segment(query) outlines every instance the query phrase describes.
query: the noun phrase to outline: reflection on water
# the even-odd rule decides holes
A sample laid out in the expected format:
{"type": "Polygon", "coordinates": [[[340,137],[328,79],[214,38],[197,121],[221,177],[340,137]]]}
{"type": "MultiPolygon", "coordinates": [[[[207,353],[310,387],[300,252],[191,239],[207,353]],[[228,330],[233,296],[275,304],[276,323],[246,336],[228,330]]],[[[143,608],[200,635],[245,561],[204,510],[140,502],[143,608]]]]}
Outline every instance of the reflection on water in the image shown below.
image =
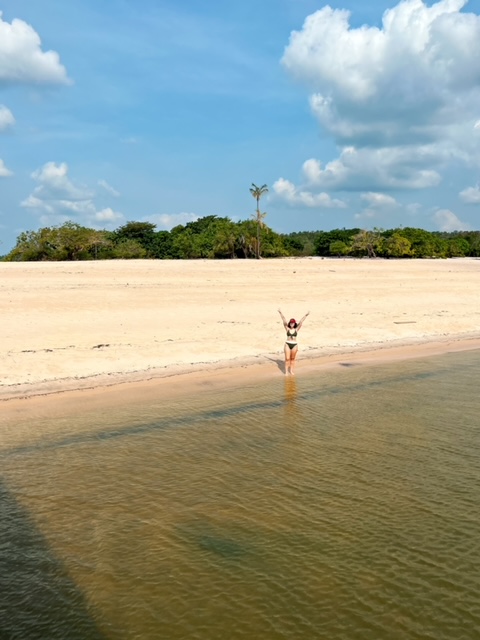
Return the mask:
{"type": "Polygon", "coordinates": [[[286,418],[294,419],[298,413],[297,408],[297,381],[295,377],[289,376],[291,377],[285,377],[285,410],[286,418]]]}
{"type": "Polygon", "coordinates": [[[99,415],[94,426],[82,416],[71,423],[35,425],[50,432],[43,440],[34,435],[0,450],[1,477],[0,570],[10,576],[20,567],[19,579],[1,583],[0,611],[15,612],[15,623],[1,619],[0,638],[16,638],[14,630],[35,620],[49,632],[25,637],[53,637],[59,619],[78,622],[78,634],[67,631],[63,637],[169,639],[296,639],[477,639],[480,626],[480,512],[480,433],[478,428],[480,353],[472,352],[373,368],[346,367],[313,376],[279,379],[261,386],[230,390],[229,394],[208,391],[180,404],[161,398],[131,415],[99,415]],[[46,601],[27,596],[43,591],[46,601]]]}

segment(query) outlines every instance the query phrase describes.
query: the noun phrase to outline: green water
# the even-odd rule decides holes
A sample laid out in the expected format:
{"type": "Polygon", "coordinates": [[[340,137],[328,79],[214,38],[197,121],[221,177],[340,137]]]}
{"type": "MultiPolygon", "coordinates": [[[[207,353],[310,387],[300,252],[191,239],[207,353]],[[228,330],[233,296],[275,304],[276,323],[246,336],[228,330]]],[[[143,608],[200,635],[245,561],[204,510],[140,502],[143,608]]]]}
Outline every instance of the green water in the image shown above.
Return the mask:
{"type": "Polygon", "coordinates": [[[219,392],[207,389],[196,397],[170,403],[164,397],[132,411],[111,412],[36,424],[33,432],[0,446],[0,639],[60,638],[246,640],[308,639],[343,640],[476,639],[480,638],[480,351],[370,367],[354,366],[346,361],[336,369],[305,376],[299,367],[297,379],[279,377],[265,384],[219,392]]]}

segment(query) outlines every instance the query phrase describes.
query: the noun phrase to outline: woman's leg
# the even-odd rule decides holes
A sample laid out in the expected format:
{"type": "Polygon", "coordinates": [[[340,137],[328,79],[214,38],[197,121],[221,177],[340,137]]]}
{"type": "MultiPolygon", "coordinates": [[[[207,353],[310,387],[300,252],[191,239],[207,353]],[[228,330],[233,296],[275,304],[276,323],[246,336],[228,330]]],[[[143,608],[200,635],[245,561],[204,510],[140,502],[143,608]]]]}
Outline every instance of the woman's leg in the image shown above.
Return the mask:
{"type": "Polygon", "coordinates": [[[286,342],[284,346],[285,362],[285,375],[287,375],[290,371],[290,364],[291,350],[287,343],[286,342]]]}
{"type": "Polygon", "coordinates": [[[290,350],[290,371],[291,375],[294,375],[295,364],[296,362],[296,357],[298,350],[298,346],[295,346],[294,348],[290,350]]]}

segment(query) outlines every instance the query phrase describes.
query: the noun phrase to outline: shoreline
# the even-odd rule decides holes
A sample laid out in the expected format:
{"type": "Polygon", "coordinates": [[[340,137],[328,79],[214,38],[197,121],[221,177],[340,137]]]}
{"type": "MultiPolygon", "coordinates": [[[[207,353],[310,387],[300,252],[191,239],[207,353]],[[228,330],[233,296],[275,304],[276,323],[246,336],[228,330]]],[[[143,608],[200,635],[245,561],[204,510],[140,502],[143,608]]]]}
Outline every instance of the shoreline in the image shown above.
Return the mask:
{"type": "MultiPolygon", "coordinates": [[[[152,399],[158,400],[158,393],[168,393],[169,399],[202,392],[207,387],[211,390],[224,390],[245,385],[258,384],[275,379],[289,379],[283,372],[283,353],[276,352],[248,358],[237,358],[199,365],[173,367],[155,372],[151,370],[131,373],[119,373],[115,376],[93,376],[80,380],[61,380],[49,381],[43,389],[38,385],[28,391],[22,389],[0,399],[2,415],[0,422],[25,420],[32,416],[65,416],[77,413],[80,406],[94,410],[142,404],[152,399]]],[[[341,367],[347,372],[348,366],[371,366],[412,359],[418,359],[480,349],[480,332],[467,335],[435,336],[406,340],[372,343],[334,349],[312,349],[300,355],[295,379],[341,367]]]]}
{"type": "Polygon", "coordinates": [[[95,398],[117,397],[118,403],[150,386],[156,390],[184,388],[200,389],[203,383],[221,385],[223,380],[260,380],[282,375],[285,331],[277,310],[280,306],[286,316],[298,318],[311,311],[300,332],[297,377],[346,359],[360,361],[405,357],[480,346],[480,289],[478,285],[480,263],[477,259],[402,261],[324,259],[307,257],[251,261],[151,261],[147,260],[52,263],[0,263],[2,334],[0,338],[0,422],[18,405],[24,411],[35,404],[54,405],[95,398]]]}

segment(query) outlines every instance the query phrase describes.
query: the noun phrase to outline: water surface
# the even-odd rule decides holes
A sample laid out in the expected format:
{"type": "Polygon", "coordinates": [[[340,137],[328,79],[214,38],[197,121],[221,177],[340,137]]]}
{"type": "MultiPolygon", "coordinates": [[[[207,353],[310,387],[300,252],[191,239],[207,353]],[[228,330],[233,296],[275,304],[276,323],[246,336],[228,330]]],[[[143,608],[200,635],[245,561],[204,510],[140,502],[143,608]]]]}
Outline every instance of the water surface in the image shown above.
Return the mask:
{"type": "Polygon", "coordinates": [[[333,640],[478,639],[480,631],[480,403],[478,391],[480,351],[366,367],[345,362],[336,369],[306,376],[293,377],[220,392],[206,388],[202,393],[175,403],[164,397],[132,411],[108,412],[36,424],[31,434],[0,448],[0,638],[98,638],[275,640],[305,638],[333,640]]]}

